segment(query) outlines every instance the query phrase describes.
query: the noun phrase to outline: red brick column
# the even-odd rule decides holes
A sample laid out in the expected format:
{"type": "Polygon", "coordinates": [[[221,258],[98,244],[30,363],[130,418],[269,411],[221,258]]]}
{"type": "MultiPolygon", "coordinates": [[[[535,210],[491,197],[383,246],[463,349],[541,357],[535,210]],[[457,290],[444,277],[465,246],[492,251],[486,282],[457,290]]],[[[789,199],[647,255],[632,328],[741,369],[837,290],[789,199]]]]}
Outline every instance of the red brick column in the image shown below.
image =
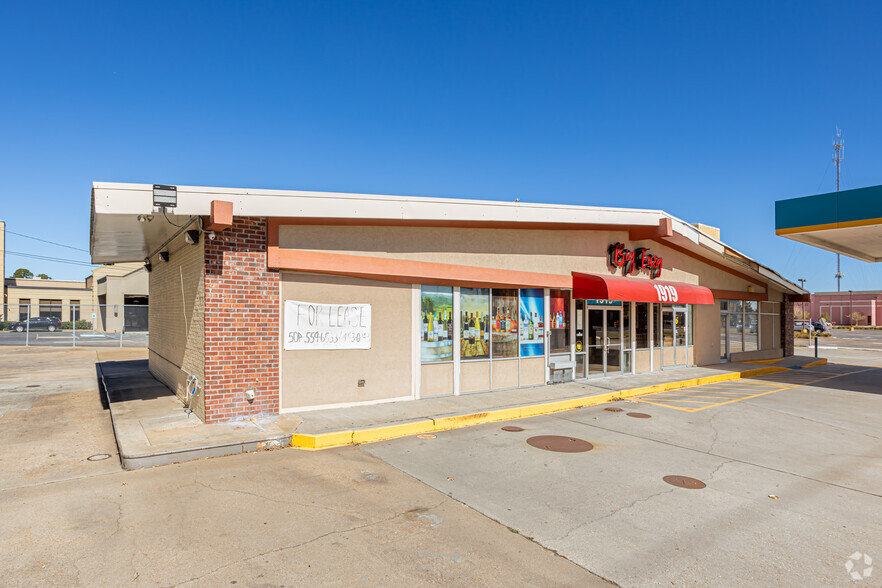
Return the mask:
{"type": "Polygon", "coordinates": [[[209,423],[229,420],[235,417],[264,413],[277,414],[279,405],[279,273],[266,267],[267,225],[266,219],[251,217],[236,217],[231,228],[217,234],[213,241],[203,234],[205,250],[205,422],[209,423]],[[255,390],[255,400],[248,403],[244,392],[249,389],[255,390]]]}
{"type": "Polygon", "coordinates": [[[794,304],[789,295],[784,295],[781,305],[780,315],[781,337],[783,352],[784,357],[794,356],[794,304]]]}

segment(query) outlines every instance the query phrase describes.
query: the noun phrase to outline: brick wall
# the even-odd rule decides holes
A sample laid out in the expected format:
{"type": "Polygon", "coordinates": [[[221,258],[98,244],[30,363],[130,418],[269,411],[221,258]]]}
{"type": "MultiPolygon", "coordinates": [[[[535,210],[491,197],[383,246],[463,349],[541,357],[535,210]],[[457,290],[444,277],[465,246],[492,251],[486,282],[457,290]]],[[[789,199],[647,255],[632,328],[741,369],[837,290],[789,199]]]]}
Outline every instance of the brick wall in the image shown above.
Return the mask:
{"type": "Polygon", "coordinates": [[[784,300],[781,304],[781,332],[783,351],[783,355],[786,357],[794,355],[794,304],[789,295],[784,295],[784,300]]]}
{"type": "Polygon", "coordinates": [[[203,242],[196,245],[187,244],[182,234],[168,245],[169,262],[160,262],[158,255],[151,258],[153,270],[149,275],[150,304],[148,310],[149,325],[151,330],[149,340],[149,369],[152,374],[172,390],[183,403],[188,402],[186,388],[188,373],[199,377],[199,386],[190,401],[190,407],[197,416],[204,419],[203,395],[204,329],[203,317],[204,309],[204,259],[203,242]]]}
{"type": "Polygon", "coordinates": [[[235,217],[233,226],[217,235],[215,240],[204,238],[205,250],[205,421],[211,423],[259,413],[279,413],[279,331],[280,327],[279,276],[278,271],[266,269],[267,224],[265,219],[250,217],[235,217]],[[249,389],[255,390],[255,400],[249,404],[244,393],[249,389]]]}

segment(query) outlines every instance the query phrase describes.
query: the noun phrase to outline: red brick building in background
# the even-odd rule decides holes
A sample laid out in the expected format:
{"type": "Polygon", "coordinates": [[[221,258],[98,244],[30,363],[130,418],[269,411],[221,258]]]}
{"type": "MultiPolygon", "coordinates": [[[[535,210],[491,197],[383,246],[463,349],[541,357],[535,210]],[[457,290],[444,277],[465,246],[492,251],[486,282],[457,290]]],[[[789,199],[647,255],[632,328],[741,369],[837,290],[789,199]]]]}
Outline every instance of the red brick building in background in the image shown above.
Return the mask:
{"type": "Polygon", "coordinates": [[[817,292],[811,295],[811,320],[817,320],[823,315],[827,315],[832,323],[842,325],[863,325],[878,326],[882,325],[882,290],[873,290],[869,291],[817,292]],[[854,313],[860,313],[865,317],[858,322],[852,321],[850,317],[854,313]]]}

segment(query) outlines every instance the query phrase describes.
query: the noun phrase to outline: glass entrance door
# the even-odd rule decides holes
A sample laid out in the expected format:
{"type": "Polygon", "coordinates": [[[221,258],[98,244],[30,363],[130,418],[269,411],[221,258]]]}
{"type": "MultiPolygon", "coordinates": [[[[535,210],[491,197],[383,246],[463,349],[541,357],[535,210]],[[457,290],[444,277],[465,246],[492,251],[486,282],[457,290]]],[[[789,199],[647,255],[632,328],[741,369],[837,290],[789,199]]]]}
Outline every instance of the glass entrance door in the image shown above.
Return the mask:
{"type": "Polygon", "coordinates": [[[726,313],[721,313],[720,318],[721,318],[720,327],[721,328],[720,335],[720,356],[721,362],[727,361],[729,356],[728,341],[729,343],[728,328],[728,317],[726,313]]]}
{"type": "Polygon", "coordinates": [[[588,362],[588,376],[601,375],[605,373],[605,327],[604,315],[605,309],[592,308],[588,308],[587,315],[587,326],[586,330],[587,338],[588,362]]]}
{"type": "Polygon", "coordinates": [[[622,372],[622,311],[619,307],[615,309],[603,309],[606,316],[605,327],[605,360],[604,373],[609,374],[617,374],[622,372]]]}
{"type": "Polygon", "coordinates": [[[662,335],[661,339],[662,345],[662,367],[673,367],[688,364],[687,329],[687,314],[685,308],[662,307],[662,335]]]}
{"type": "Polygon", "coordinates": [[[623,353],[622,307],[610,308],[588,306],[585,300],[576,300],[576,319],[574,323],[576,331],[576,378],[582,378],[622,373],[623,353]]]}

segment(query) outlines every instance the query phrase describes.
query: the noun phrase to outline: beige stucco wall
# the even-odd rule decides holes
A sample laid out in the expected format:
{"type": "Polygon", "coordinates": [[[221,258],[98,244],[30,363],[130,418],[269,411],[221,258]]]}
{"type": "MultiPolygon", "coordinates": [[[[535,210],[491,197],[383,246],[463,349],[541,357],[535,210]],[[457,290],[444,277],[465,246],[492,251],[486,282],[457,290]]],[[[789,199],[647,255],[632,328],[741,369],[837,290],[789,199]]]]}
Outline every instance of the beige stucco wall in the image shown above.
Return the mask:
{"type": "MultiPolygon", "coordinates": [[[[107,305],[96,312],[96,330],[112,333],[119,333],[123,325],[123,307],[126,296],[148,296],[150,277],[142,262],[134,264],[118,264],[111,266],[102,266],[94,270],[91,283],[93,292],[92,303],[96,308],[100,305],[107,305]]],[[[164,265],[163,262],[156,265],[164,265]]]]}
{"type": "MultiPolygon", "coordinates": [[[[79,305],[89,305],[91,298],[91,290],[85,287],[85,281],[73,281],[7,278],[5,282],[6,298],[9,320],[19,320],[19,308],[23,300],[30,300],[30,312],[32,317],[40,317],[40,300],[61,300],[61,321],[69,321],[71,314],[71,303],[76,300],[79,305]]],[[[85,311],[81,309],[81,319],[91,320],[85,311]]]]}
{"type": "Polygon", "coordinates": [[[490,380],[490,361],[467,361],[461,363],[460,382],[460,389],[461,393],[465,393],[490,390],[491,385],[490,380]]]}
{"type": "MultiPolygon", "coordinates": [[[[371,350],[281,350],[281,385],[280,410],[339,403],[369,402],[412,395],[412,337],[414,316],[412,286],[408,285],[366,280],[340,276],[317,275],[292,272],[281,272],[281,301],[290,300],[330,304],[358,303],[371,304],[372,327],[371,334],[371,350]],[[364,380],[364,387],[358,387],[358,380],[364,380]]],[[[452,393],[452,364],[447,364],[450,372],[450,393],[452,393]]],[[[448,377],[442,373],[440,379],[448,377]]]]}
{"type": "Polygon", "coordinates": [[[182,235],[167,246],[170,256],[170,262],[159,262],[157,257],[151,259],[153,271],[148,274],[150,295],[149,320],[151,331],[149,339],[149,367],[152,374],[172,390],[182,402],[186,403],[187,372],[199,378],[199,385],[190,408],[204,421],[203,387],[204,371],[204,252],[202,239],[197,245],[186,244],[182,235]]]}
{"type": "MultiPolygon", "coordinates": [[[[664,257],[664,265],[660,279],[700,285],[715,289],[747,291],[747,281],[652,241],[631,241],[627,231],[598,231],[483,229],[401,227],[352,227],[284,225],[280,227],[279,242],[281,247],[492,268],[569,275],[574,271],[602,275],[618,274],[607,265],[607,249],[610,243],[623,242],[629,247],[646,246],[652,253],[664,257]]],[[[647,272],[632,275],[630,279],[650,279],[647,272]]],[[[763,292],[762,288],[755,285],[755,292],[763,292]]]]}

